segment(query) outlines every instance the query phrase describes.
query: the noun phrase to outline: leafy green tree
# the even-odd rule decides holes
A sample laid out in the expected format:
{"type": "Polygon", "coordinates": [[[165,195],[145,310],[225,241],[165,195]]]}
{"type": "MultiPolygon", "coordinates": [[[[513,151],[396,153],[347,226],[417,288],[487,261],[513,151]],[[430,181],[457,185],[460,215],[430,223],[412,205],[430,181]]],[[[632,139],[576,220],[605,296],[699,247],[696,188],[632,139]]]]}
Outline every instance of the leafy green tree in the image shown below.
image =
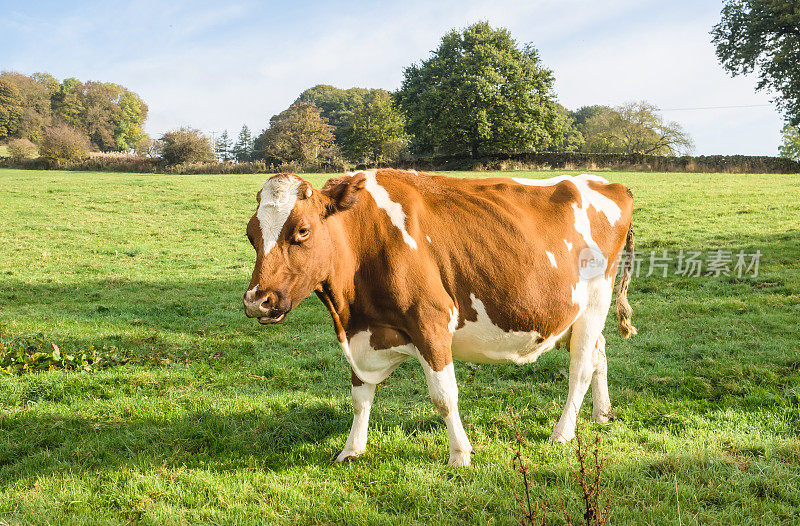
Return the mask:
{"type": "Polygon", "coordinates": [[[674,155],[692,152],[693,143],[690,137],[677,122],[667,122],[661,116],[657,107],[644,101],[627,103],[619,107],[599,109],[584,123],[583,132],[586,143],[586,150],[590,152],[661,155],[674,155]]]}
{"type": "Polygon", "coordinates": [[[213,148],[210,140],[204,135],[199,130],[187,127],[181,128],[164,133],[159,140],[159,147],[160,157],[168,164],[173,165],[183,163],[212,162],[215,158],[213,148]]]}
{"type": "Polygon", "coordinates": [[[555,102],[554,106],[556,111],[555,132],[553,135],[553,141],[547,149],[554,151],[579,151],[585,146],[585,140],[583,135],[576,125],[573,115],[567,108],[555,102]]]}
{"type": "Polygon", "coordinates": [[[229,136],[227,130],[223,130],[222,134],[217,138],[215,146],[215,153],[218,160],[222,162],[226,162],[232,159],[230,151],[231,149],[231,144],[229,136]]]}
{"type": "Polygon", "coordinates": [[[241,129],[236,142],[231,149],[231,156],[238,162],[245,162],[251,160],[253,155],[253,142],[250,130],[246,125],[243,125],[241,129]]]}
{"type": "Polygon", "coordinates": [[[121,151],[136,150],[142,142],[146,142],[149,138],[144,129],[144,123],[147,117],[149,108],[136,93],[135,93],[124,88],[118,99],[118,110],[115,114],[114,125],[114,141],[116,148],[121,151]]]}
{"type": "Polygon", "coordinates": [[[309,102],[300,101],[294,103],[287,109],[270,119],[270,126],[260,134],[256,142],[259,156],[270,162],[278,164],[292,162],[297,162],[305,164],[332,156],[334,143],[333,127],[321,116],[321,109],[314,104],[309,102]]]}
{"type": "Polygon", "coordinates": [[[369,162],[382,163],[396,160],[404,149],[407,142],[402,115],[395,108],[390,94],[383,90],[374,90],[365,96],[363,104],[354,111],[349,119],[343,141],[342,148],[343,153],[352,160],[369,162]]]}
{"type": "Polygon", "coordinates": [[[591,105],[581,107],[571,114],[575,127],[579,130],[581,130],[588,120],[593,117],[604,112],[613,111],[611,107],[602,105],[591,105]]]}
{"type": "Polygon", "coordinates": [[[470,154],[474,157],[487,153],[524,151],[550,146],[559,134],[553,89],[554,78],[551,71],[543,67],[535,48],[530,45],[519,46],[506,29],[493,29],[487,22],[479,22],[460,32],[453,30],[446,34],[431,58],[405,68],[401,89],[396,93],[396,99],[407,120],[408,131],[414,136],[413,148],[420,153],[470,154]]]}
{"type": "Polygon", "coordinates": [[[780,95],[774,101],[793,126],[800,124],[800,41],[800,6],[797,0],[725,0],[721,15],[721,20],[711,31],[718,58],[727,71],[733,76],[758,72],[759,78],[757,90],[767,90],[780,95]]]}
{"type": "Polygon", "coordinates": [[[76,128],[81,129],[85,127],[85,100],[83,84],[78,80],[74,78],[68,78],[63,80],[57,92],[53,94],[52,103],[52,107],[56,117],[60,120],[76,128]]]}
{"type": "Polygon", "coordinates": [[[19,90],[13,82],[4,78],[0,77],[0,139],[4,139],[13,136],[17,133],[23,112],[23,104],[22,97],[19,90]]]}
{"type": "Polygon", "coordinates": [[[783,141],[779,148],[779,152],[781,156],[795,160],[800,161],[800,126],[793,126],[786,124],[782,131],[782,135],[783,141]]]}
{"type": "Polygon", "coordinates": [[[334,135],[337,143],[342,145],[354,112],[364,104],[365,97],[376,90],[372,90],[361,88],[340,89],[329,85],[317,85],[302,92],[295,103],[302,102],[312,103],[320,109],[322,118],[334,128],[334,135]]]}

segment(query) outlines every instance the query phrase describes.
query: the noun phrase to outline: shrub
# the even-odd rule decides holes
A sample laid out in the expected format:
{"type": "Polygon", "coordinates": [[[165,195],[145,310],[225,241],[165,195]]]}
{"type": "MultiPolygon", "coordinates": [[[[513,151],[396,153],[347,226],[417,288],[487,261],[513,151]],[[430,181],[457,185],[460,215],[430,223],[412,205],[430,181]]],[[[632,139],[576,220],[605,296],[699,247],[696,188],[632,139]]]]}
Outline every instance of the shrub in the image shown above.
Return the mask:
{"type": "Polygon", "coordinates": [[[45,129],[39,149],[39,153],[41,158],[50,164],[58,166],[68,162],[75,162],[88,158],[90,145],[86,136],[78,130],[67,125],[59,125],[45,129]]]}
{"type": "Polygon", "coordinates": [[[38,147],[33,143],[30,140],[22,138],[23,139],[15,139],[8,143],[8,151],[11,158],[14,162],[22,162],[27,159],[35,158],[38,153],[38,147]]]}
{"type": "Polygon", "coordinates": [[[183,163],[198,163],[215,161],[215,155],[211,141],[198,130],[186,127],[164,133],[159,141],[159,152],[161,159],[170,165],[175,165],[183,163]]]}

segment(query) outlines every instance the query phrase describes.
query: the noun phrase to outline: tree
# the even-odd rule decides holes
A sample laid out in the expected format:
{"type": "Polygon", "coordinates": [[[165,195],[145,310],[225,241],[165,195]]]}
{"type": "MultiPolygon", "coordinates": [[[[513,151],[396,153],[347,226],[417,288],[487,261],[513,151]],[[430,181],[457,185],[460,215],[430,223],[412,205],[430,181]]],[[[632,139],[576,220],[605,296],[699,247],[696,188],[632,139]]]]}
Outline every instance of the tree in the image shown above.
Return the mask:
{"type": "Polygon", "coordinates": [[[322,117],[334,128],[333,132],[337,143],[342,146],[346,132],[355,110],[363,105],[366,96],[375,91],[381,91],[388,93],[383,90],[372,90],[361,88],[340,89],[329,85],[317,85],[302,92],[295,103],[302,102],[312,103],[320,108],[322,117]]]}
{"type": "Polygon", "coordinates": [[[39,154],[41,158],[53,165],[60,165],[66,162],[70,162],[79,161],[88,157],[89,149],[89,142],[84,133],[66,124],[62,124],[45,129],[43,135],[39,149],[39,154]]]}
{"type": "Polygon", "coordinates": [[[244,124],[241,129],[236,142],[231,150],[232,157],[238,162],[245,162],[251,160],[253,152],[253,142],[249,128],[244,124]]]}
{"type": "Polygon", "coordinates": [[[159,140],[159,146],[160,156],[166,163],[171,165],[183,163],[202,162],[210,162],[214,160],[214,153],[210,140],[197,129],[184,127],[164,133],[159,140]]]}
{"type": "Polygon", "coordinates": [[[557,112],[554,106],[553,73],[543,67],[535,48],[528,44],[520,47],[507,30],[491,28],[487,22],[479,22],[460,32],[452,30],[443,37],[440,45],[431,58],[405,68],[401,89],[394,94],[407,121],[407,129],[414,136],[413,149],[421,153],[470,154],[474,157],[487,153],[524,151],[551,145],[557,134],[557,112]]]}
{"type": "Polygon", "coordinates": [[[374,90],[365,96],[365,101],[352,114],[349,118],[343,140],[342,150],[345,155],[354,160],[359,161],[382,163],[397,159],[407,143],[407,139],[404,129],[404,121],[402,116],[395,108],[390,94],[383,90],[374,90]]]}
{"type": "Polygon", "coordinates": [[[220,136],[217,140],[215,146],[215,153],[219,161],[224,162],[230,161],[232,159],[230,151],[231,147],[230,139],[227,130],[224,130],[220,136]]]}
{"type": "Polygon", "coordinates": [[[321,109],[312,103],[300,101],[294,103],[287,109],[270,119],[270,126],[262,132],[256,141],[259,149],[258,154],[269,161],[278,164],[292,162],[306,164],[331,155],[334,143],[333,128],[321,115],[321,109]]]}
{"type": "Polygon", "coordinates": [[[554,106],[556,111],[555,132],[553,135],[553,141],[548,149],[555,151],[579,151],[585,146],[585,140],[583,134],[576,125],[573,115],[567,108],[555,102],[554,106]]]}
{"type": "Polygon", "coordinates": [[[149,139],[144,129],[144,123],[147,117],[149,108],[136,93],[135,93],[124,88],[118,99],[118,112],[115,112],[114,126],[114,141],[116,148],[121,151],[136,150],[140,143],[149,139]]]}
{"type": "Polygon", "coordinates": [[[17,129],[13,136],[38,142],[41,138],[43,128],[52,125],[51,99],[53,86],[50,82],[51,77],[47,78],[44,74],[34,74],[35,76],[28,77],[19,73],[5,71],[0,77],[14,84],[20,93],[22,109],[17,129]]]}
{"type": "Polygon", "coordinates": [[[115,114],[119,108],[117,102],[122,90],[121,86],[114,84],[91,81],[81,85],[80,89],[83,99],[83,112],[81,119],[90,140],[101,151],[116,150],[115,131],[115,122],[118,118],[115,114]]]}
{"type": "Polygon", "coordinates": [[[800,162],[800,126],[793,126],[786,124],[782,131],[783,141],[779,148],[779,152],[781,156],[795,160],[800,162]]]}
{"type": "Polygon", "coordinates": [[[23,111],[23,107],[22,98],[19,90],[14,83],[4,78],[0,77],[0,139],[4,139],[15,135],[18,130],[23,111]]]}
{"type": "Polygon", "coordinates": [[[53,94],[52,103],[52,107],[55,114],[60,120],[76,128],[83,128],[85,123],[85,113],[86,109],[85,105],[84,86],[78,79],[72,78],[68,78],[63,80],[57,92],[53,94]]]}
{"type": "Polygon", "coordinates": [[[619,107],[599,109],[583,125],[583,134],[586,141],[586,150],[591,152],[660,155],[673,155],[692,152],[693,141],[677,122],[666,122],[660,115],[657,107],[644,101],[627,103],[619,107]]]}
{"type": "Polygon", "coordinates": [[[608,111],[612,111],[612,107],[601,105],[582,106],[576,111],[571,113],[575,127],[581,130],[589,119],[597,115],[608,111]]]}
{"type": "Polygon", "coordinates": [[[800,124],[800,41],[800,10],[797,0],[726,0],[721,13],[721,20],[711,31],[718,58],[726,70],[733,76],[758,72],[759,79],[756,90],[769,90],[777,95],[774,100],[792,126],[800,124]]]}

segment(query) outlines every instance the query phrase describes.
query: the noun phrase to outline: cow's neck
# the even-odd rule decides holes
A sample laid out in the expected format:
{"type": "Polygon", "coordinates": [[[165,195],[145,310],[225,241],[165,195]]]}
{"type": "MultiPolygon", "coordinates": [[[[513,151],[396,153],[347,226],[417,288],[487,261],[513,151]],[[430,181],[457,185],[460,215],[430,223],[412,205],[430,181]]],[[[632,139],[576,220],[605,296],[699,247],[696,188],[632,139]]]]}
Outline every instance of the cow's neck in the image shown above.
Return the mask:
{"type": "Polygon", "coordinates": [[[370,225],[374,225],[375,219],[370,217],[375,210],[360,208],[332,216],[329,220],[329,230],[333,247],[333,254],[330,277],[322,285],[318,294],[330,312],[339,341],[343,341],[343,335],[350,323],[352,310],[358,299],[354,286],[355,276],[364,260],[380,251],[380,236],[376,236],[370,225]]]}

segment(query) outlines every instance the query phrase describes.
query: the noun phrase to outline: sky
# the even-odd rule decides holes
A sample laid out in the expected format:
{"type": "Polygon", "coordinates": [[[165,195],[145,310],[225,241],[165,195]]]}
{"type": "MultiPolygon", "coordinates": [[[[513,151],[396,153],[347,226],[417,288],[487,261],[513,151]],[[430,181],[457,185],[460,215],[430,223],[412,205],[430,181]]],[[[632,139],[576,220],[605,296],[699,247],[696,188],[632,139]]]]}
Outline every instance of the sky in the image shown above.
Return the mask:
{"type": "Polygon", "coordinates": [[[756,77],[730,77],[717,62],[709,32],[718,19],[723,2],[703,0],[483,0],[406,0],[402,2],[357,2],[296,0],[292,2],[233,0],[224,2],[139,0],[128,2],[74,0],[69,2],[0,0],[0,69],[29,74],[45,70],[58,78],[117,82],[138,93],[150,107],[146,129],[153,137],[178,126],[191,126],[210,133],[225,130],[235,136],[244,123],[257,132],[267,126],[270,117],[288,107],[303,90],[319,83],[343,87],[398,89],[406,66],[429,57],[446,31],[482,20],[509,29],[516,41],[535,45],[545,66],[555,72],[557,101],[571,109],[593,104],[618,105],[628,101],[645,100],[660,106],[666,119],[678,121],[694,139],[697,155],[720,154],[777,155],[782,118],[770,103],[771,94],[755,91],[756,77]]]}

